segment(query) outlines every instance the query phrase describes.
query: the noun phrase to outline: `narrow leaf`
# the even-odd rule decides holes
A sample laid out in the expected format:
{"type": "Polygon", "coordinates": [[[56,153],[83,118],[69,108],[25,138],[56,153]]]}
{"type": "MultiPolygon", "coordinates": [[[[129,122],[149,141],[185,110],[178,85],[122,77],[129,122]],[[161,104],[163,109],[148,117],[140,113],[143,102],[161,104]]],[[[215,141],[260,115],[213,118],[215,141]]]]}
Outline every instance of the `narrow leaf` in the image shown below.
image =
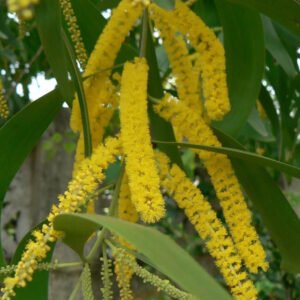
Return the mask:
{"type": "MultiPolygon", "coordinates": [[[[57,114],[62,104],[60,93],[56,89],[36,101],[28,105],[22,110],[12,117],[0,130],[1,151],[0,152],[0,183],[0,199],[1,203],[0,208],[2,208],[2,204],[5,193],[8,188],[11,181],[25,159],[31,151],[43,133],[57,114]]],[[[1,247],[0,254],[0,265],[4,264],[3,252],[1,247]]]]}
{"type": "Polygon", "coordinates": [[[299,1],[295,0],[283,0],[269,1],[263,0],[265,1],[259,0],[229,0],[232,2],[244,5],[257,10],[277,21],[283,25],[291,30],[298,35],[300,35],[300,5],[299,1]]]}
{"type": "Polygon", "coordinates": [[[273,57],[281,66],[288,76],[293,77],[295,77],[297,73],[296,69],[290,56],[280,39],[270,19],[266,17],[263,17],[263,22],[265,34],[266,47],[273,57]]]}
{"type": "MultiPolygon", "coordinates": [[[[218,299],[223,300],[231,299],[231,297],[216,283],[212,277],[207,273],[182,249],[172,240],[158,231],[148,227],[123,221],[118,219],[98,215],[76,214],[66,214],[55,217],[54,224],[56,230],[64,231],[67,235],[72,234],[74,237],[78,229],[83,232],[83,228],[89,228],[89,230],[94,226],[94,230],[102,226],[127,240],[131,244],[140,252],[151,261],[155,268],[170,278],[182,288],[197,297],[197,299],[210,300],[218,299]]],[[[87,237],[93,232],[89,231],[87,237]]]]}
{"type": "Polygon", "coordinates": [[[223,147],[216,147],[203,145],[186,143],[168,142],[153,140],[154,143],[161,144],[165,144],[187,148],[198,149],[210,151],[227,155],[233,158],[237,158],[242,160],[248,163],[253,163],[259,166],[270,167],[287,174],[295,177],[300,178],[300,168],[296,167],[292,165],[281,162],[277,160],[246,151],[233,148],[223,147]]]}
{"type": "Polygon", "coordinates": [[[68,82],[68,74],[66,58],[65,54],[65,50],[62,39],[61,34],[61,20],[60,9],[58,0],[43,0],[37,7],[36,15],[36,19],[37,27],[42,44],[44,50],[49,63],[55,77],[58,83],[59,90],[63,96],[65,101],[69,102],[73,98],[72,91],[68,82]]]}
{"type": "Polygon", "coordinates": [[[226,116],[222,122],[216,122],[215,125],[227,133],[232,135],[236,135],[246,122],[251,111],[254,106],[257,99],[264,70],[264,40],[262,24],[259,14],[256,12],[238,5],[231,4],[227,1],[223,0],[217,0],[216,3],[223,28],[224,36],[224,43],[226,54],[226,60],[228,79],[228,86],[231,103],[231,112],[226,116]]]}

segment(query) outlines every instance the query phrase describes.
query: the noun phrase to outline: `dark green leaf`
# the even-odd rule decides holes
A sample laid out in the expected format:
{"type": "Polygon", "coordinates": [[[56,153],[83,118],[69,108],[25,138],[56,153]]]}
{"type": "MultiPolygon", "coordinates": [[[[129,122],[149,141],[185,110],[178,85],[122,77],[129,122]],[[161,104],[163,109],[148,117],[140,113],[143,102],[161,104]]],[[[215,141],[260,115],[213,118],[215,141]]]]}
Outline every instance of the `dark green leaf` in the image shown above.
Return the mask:
{"type": "MultiPolygon", "coordinates": [[[[22,110],[11,118],[0,130],[1,151],[0,152],[0,163],[1,167],[0,172],[0,199],[2,202],[6,191],[11,181],[23,162],[35,145],[41,136],[60,109],[62,102],[60,93],[56,90],[49,93],[38,100],[28,105],[22,110]]],[[[3,255],[1,258],[2,251],[0,251],[0,263],[4,264],[3,255]]]]}
{"type": "Polygon", "coordinates": [[[44,51],[49,62],[50,66],[57,81],[59,89],[64,98],[69,104],[73,96],[72,91],[68,82],[68,72],[64,46],[61,34],[61,20],[60,9],[58,0],[45,0],[40,3],[37,7],[36,20],[38,30],[44,51]]]}
{"type": "Polygon", "coordinates": [[[222,122],[216,122],[216,126],[226,132],[232,135],[236,135],[246,122],[258,96],[260,86],[264,70],[264,40],[262,24],[259,14],[253,11],[237,5],[231,4],[223,0],[217,0],[216,2],[224,32],[224,43],[226,54],[226,60],[228,79],[228,86],[232,109],[222,122]]]}
{"type": "MultiPolygon", "coordinates": [[[[49,271],[42,270],[44,271],[36,271],[33,276],[33,280],[26,285],[26,287],[22,288],[16,290],[16,295],[14,298],[15,300],[36,299],[48,299],[48,291],[49,271]]],[[[31,235],[34,230],[40,229],[44,222],[43,222],[28,233],[25,236],[20,242],[17,248],[12,260],[12,264],[17,264],[21,258],[26,246],[30,239],[31,235]]],[[[43,262],[51,262],[51,260],[54,248],[54,244],[51,245],[51,250],[43,262]]]]}
{"type": "Polygon", "coordinates": [[[290,56],[280,39],[270,19],[266,17],[263,17],[263,26],[264,24],[265,37],[266,47],[273,57],[281,66],[288,76],[293,77],[295,77],[297,73],[296,69],[290,56]]]}
{"type": "Polygon", "coordinates": [[[300,168],[263,156],[243,150],[233,148],[223,147],[216,147],[203,145],[186,143],[168,142],[154,140],[153,142],[159,144],[164,144],[188,148],[198,149],[210,151],[227,155],[233,158],[237,158],[242,160],[248,163],[254,164],[265,167],[270,167],[295,177],[300,178],[300,168]]]}
{"type": "Polygon", "coordinates": [[[293,0],[278,0],[274,1],[258,0],[229,0],[232,2],[241,4],[250,7],[259,11],[279,22],[291,30],[298,35],[300,35],[300,6],[299,1],[293,0]]]}
{"type": "MultiPolygon", "coordinates": [[[[299,237],[300,227],[300,220],[281,191],[264,168],[255,166],[252,162],[247,162],[244,160],[233,158],[235,159],[231,159],[237,176],[245,191],[260,214],[272,238],[279,250],[283,260],[282,264],[286,271],[300,273],[300,241],[299,237]]],[[[218,130],[216,132],[222,144],[228,147],[239,149],[244,149],[240,144],[230,137],[218,130]]]]}
{"type": "Polygon", "coordinates": [[[232,299],[191,257],[172,240],[158,231],[148,227],[123,221],[118,219],[97,215],[75,214],[64,214],[55,218],[54,222],[54,226],[56,230],[64,231],[68,237],[69,234],[76,241],[78,231],[83,232],[86,227],[86,237],[88,237],[92,232],[102,226],[119,235],[125,239],[137,249],[141,253],[152,262],[155,268],[167,276],[179,285],[183,289],[194,295],[199,299],[209,299],[213,300],[220,299],[232,299]]]}

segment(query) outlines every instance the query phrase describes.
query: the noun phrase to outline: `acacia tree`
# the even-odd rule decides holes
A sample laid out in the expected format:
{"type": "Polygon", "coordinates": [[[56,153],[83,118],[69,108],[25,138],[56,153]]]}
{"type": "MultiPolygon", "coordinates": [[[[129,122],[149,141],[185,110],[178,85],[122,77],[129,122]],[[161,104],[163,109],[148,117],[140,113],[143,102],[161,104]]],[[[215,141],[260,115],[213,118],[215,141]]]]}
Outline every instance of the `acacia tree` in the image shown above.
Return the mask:
{"type": "MultiPolygon", "coordinates": [[[[72,178],[64,194],[60,195],[45,221],[29,232],[17,251],[22,254],[17,265],[10,265],[1,257],[3,280],[2,299],[29,297],[47,299],[47,276],[40,276],[38,271],[66,267],[64,263],[51,263],[51,254],[57,241],[62,241],[79,254],[82,260],[75,264],[83,268],[78,284],[70,294],[72,300],[80,283],[85,299],[94,299],[91,281],[90,266],[101,251],[102,299],[113,299],[112,284],[112,260],[121,299],[134,299],[130,284],[134,273],[174,299],[231,299],[261,299],[260,281],[272,262],[272,256],[266,254],[267,243],[261,241],[253,222],[252,209],[256,212],[280,256],[281,266],[270,266],[273,272],[283,271],[298,273],[300,266],[299,218],[275,181],[285,174],[300,178],[300,169],[294,166],[298,161],[299,78],[297,60],[300,30],[297,21],[300,8],[297,2],[278,1],[272,6],[267,1],[219,0],[212,1],[132,0],[111,1],[51,0],[29,1],[8,0],[8,14],[2,2],[1,16],[3,36],[1,61],[3,87],[0,102],[1,127],[0,132],[1,148],[0,195],[2,199],[16,171],[65,102],[71,110],[70,126],[78,135],[77,146],[72,178]],[[168,214],[170,200],[181,209],[205,245],[224,279],[222,288],[188,253],[150,224],[161,224],[168,214]],[[57,80],[57,88],[34,102],[28,101],[28,82],[42,70],[57,80]],[[102,193],[108,191],[113,195],[107,213],[95,211],[94,203],[102,193]],[[112,166],[118,170],[109,184],[105,180],[112,166]],[[23,85],[23,97],[14,91],[15,84],[23,85]],[[86,243],[92,241],[93,245],[88,253],[83,250],[86,243]],[[209,193],[204,192],[202,184],[209,180],[209,193]],[[25,57],[20,55],[20,49],[28,49],[25,57]],[[5,51],[12,53],[17,57],[12,59],[5,51]],[[272,157],[261,156],[264,151],[272,157]]],[[[289,297],[295,297],[299,291],[292,290],[289,297]]]]}

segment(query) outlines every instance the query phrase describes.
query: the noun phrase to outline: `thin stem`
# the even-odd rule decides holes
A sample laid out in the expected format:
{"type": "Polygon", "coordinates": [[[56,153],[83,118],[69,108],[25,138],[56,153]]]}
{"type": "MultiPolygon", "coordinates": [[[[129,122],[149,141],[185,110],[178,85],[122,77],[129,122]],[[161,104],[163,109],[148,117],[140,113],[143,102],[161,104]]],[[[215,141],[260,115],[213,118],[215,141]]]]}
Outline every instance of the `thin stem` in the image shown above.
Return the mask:
{"type": "Polygon", "coordinates": [[[159,104],[160,103],[160,99],[154,97],[150,95],[148,95],[149,100],[154,104],[159,104]]]}
{"type": "Polygon", "coordinates": [[[140,57],[145,57],[146,55],[147,44],[148,36],[148,23],[149,19],[148,15],[148,11],[149,10],[145,9],[143,15],[142,31],[141,35],[140,52],[140,57]]]}
{"type": "Polygon", "coordinates": [[[81,284],[82,274],[82,272],[71,294],[68,300],[75,300],[75,298],[79,290],[81,284]]]}
{"type": "MultiPolygon", "coordinates": [[[[124,164],[122,164],[119,177],[117,182],[112,200],[109,210],[108,216],[113,216],[117,213],[116,212],[118,201],[122,180],[124,174],[125,168],[124,164]]],[[[97,252],[104,240],[108,231],[106,228],[103,228],[93,246],[86,258],[86,262],[91,263],[91,262],[97,254],[97,252]]]]}
{"type": "Polygon", "coordinates": [[[89,157],[92,153],[92,145],[91,128],[90,130],[88,107],[86,101],[84,88],[83,87],[81,74],[76,63],[75,59],[71,59],[76,56],[75,55],[69,40],[63,29],[62,31],[62,35],[66,49],[69,55],[70,59],[70,63],[73,68],[73,72],[71,72],[73,79],[77,94],[80,109],[82,124],[84,139],[84,143],[85,157],[89,157]]]}

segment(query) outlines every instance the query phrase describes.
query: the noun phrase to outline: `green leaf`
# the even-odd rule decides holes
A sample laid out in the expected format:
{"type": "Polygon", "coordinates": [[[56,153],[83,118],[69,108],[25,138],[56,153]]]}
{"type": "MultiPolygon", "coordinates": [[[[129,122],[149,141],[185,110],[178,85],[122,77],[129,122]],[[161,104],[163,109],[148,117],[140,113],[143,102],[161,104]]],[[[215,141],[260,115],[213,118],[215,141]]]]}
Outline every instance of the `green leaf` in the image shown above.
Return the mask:
{"type": "Polygon", "coordinates": [[[223,27],[224,37],[224,43],[226,54],[227,77],[229,93],[232,108],[229,114],[220,122],[215,122],[216,126],[231,135],[236,135],[246,122],[258,96],[260,86],[264,70],[264,40],[262,24],[259,14],[254,11],[245,8],[238,5],[231,4],[227,1],[221,0],[216,0],[217,7],[223,27]]]}
{"type": "MultiPolygon", "coordinates": [[[[57,114],[62,104],[61,96],[58,90],[54,90],[36,101],[28,105],[22,110],[13,116],[0,130],[1,151],[0,152],[0,183],[0,200],[3,201],[5,193],[11,181],[25,159],[31,151],[43,133],[57,114]]],[[[4,261],[2,251],[0,251],[0,264],[3,265],[4,261]]]]}
{"type": "Polygon", "coordinates": [[[267,90],[264,86],[261,86],[260,95],[259,94],[259,99],[269,119],[272,125],[272,129],[275,136],[278,137],[279,133],[280,125],[279,121],[279,117],[277,114],[276,109],[268,91],[267,90]]]}
{"type": "MultiPolygon", "coordinates": [[[[48,291],[49,271],[44,270],[40,271],[39,270],[34,273],[32,282],[27,283],[26,287],[22,288],[16,289],[16,295],[13,299],[17,300],[32,299],[48,299],[48,291]]],[[[27,233],[24,237],[20,242],[15,252],[14,256],[12,260],[12,264],[17,264],[21,258],[27,244],[31,238],[33,231],[41,228],[44,223],[43,222],[37,226],[27,233]]],[[[55,244],[50,245],[51,249],[46,257],[42,262],[51,262],[51,260],[55,244]]]]}
{"type": "Polygon", "coordinates": [[[261,136],[266,137],[268,136],[268,132],[264,123],[261,119],[258,112],[256,108],[253,108],[250,114],[248,119],[248,123],[255,131],[261,135],[261,136]]]}
{"type": "Polygon", "coordinates": [[[233,148],[223,147],[216,147],[196,144],[184,143],[172,142],[168,142],[153,140],[154,143],[171,145],[186,148],[198,149],[210,151],[227,155],[233,158],[236,158],[244,161],[247,163],[255,164],[259,166],[270,167],[290,175],[295,177],[300,178],[300,168],[263,156],[243,150],[233,148]]]}
{"type": "MultiPolygon", "coordinates": [[[[260,214],[264,223],[268,230],[273,240],[277,246],[283,259],[282,264],[283,268],[290,272],[300,273],[300,241],[299,237],[300,227],[300,220],[279,188],[264,168],[256,166],[250,161],[249,162],[240,159],[232,158],[231,160],[237,176],[245,191],[260,214]]],[[[216,129],[216,133],[222,144],[228,147],[239,149],[244,149],[241,145],[233,139],[220,131],[216,129]]]]}
{"type": "Polygon", "coordinates": [[[77,235],[77,231],[82,232],[87,228],[87,236],[97,229],[102,226],[124,238],[149,260],[155,267],[158,270],[170,278],[182,288],[200,299],[207,300],[224,299],[232,299],[200,266],[182,249],[172,240],[158,231],[148,227],[123,221],[118,219],[98,215],[76,214],[65,214],[56,217],[54,221],[54,226],[56,230],[64,231],[68,237],[70,234],[76,241],[77,235]]]}
{"type": "Polygon", "coordinates": [[[300,6],[299,1],[295,0],[278,0],[274,1],[258,0],[229,0],[232,2],[244,5],[257,10],[277,21],[298,35],[300,35],[300,6]]]}
{"type": "Polygon", "coordinates": [[[161,7],[167,10],[173,10],[175,6],[175,0],[154,0],[153,2],[160,6],[161,7]]]}
{"type": "Polygon", "coordinates": [[[61,22],[60,9],[58,0],[44,0],[37,6],[36,15],[36,21],[39,34],[42,43],[43,49],[45,53],[51,68],[56,79],[57,80],[59,89],[64,98],[65,101],[70,102],[73,96],[72,91],[68,82],[68,74],[67,63],[65,54],[65,50],[63,42],[61,35],[61,22]]]}
{"type": "Polygon", "coordinates": [[[265,37],[266,47],[273,57],[281,66],[288,76],[293,77],[297,76],[297,71],[289,54],[284,46],[281,41],[270,19],[266,17],[263,17],[263,22],[265,34],[265,37]]]}

